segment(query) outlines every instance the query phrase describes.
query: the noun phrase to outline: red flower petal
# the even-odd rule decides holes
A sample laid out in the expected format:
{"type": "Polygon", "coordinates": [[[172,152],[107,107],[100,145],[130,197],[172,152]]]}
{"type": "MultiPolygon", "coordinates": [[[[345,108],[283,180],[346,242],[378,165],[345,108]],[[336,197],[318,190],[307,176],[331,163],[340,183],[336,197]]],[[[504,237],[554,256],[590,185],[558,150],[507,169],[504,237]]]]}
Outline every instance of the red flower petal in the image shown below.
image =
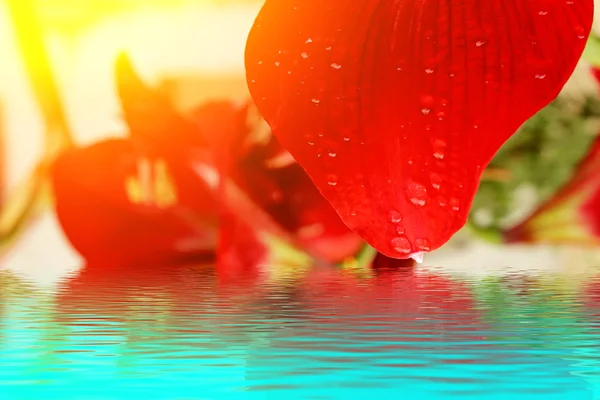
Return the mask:
{"type": "Polygon", "coordinates": [[[109,140],[86,148],[71,150],[60,156],[55,163],[52,173],[57,216],[67,237],[73,245],[88,261],[93,263],[138,264],[148,263],[157,264],[203,259],[212,255],[216,244],[216,207],[198,181],[190,190],[195,191],[193,206],[183,202],[193,196],[185,195],[185,188],[177,192],[177,202],[163,206],[151,203],[133,201],[127,190],[128,179],[137,175],[135,154],[130,142],[122,140],[109,140]]]}
{"type": "Polygon", "coordinates": [[[166,95],[147,86],[136,73],[126,55],[122,54],[117,60],[116,67],[117,90],[120,98],[125,120],[129,127],[130,134],[136,145],[142,148],[147,155],[152,156],[158,153],[163,156],[175,153],[183,148],[204,145],[203,138],[197,126],[190,121],[182,117],[174,108],[166,95]]]}
{"type": "Polygon", "coordinates": [[[246,51],[247,79],[253,98],[283,145],[305,169],[347,224],[381,252],[391,257],[404,258],[415,252],[432,250],[444,244],[465,222],[482,172],[497,150],[523,122],[555,97],[572,72],[582,52],[591,27],[593,0],[466,0],[462,2],[369,0],[355,1],[267,0],[249,36],[246,51]]]}
{"type": "MultiPolygon", "coordinates": [[[[205,140],[211,147],[221,178],[231,179],[254,204],[285,230],[293,235],[296,244],[315,255],[328,261],[337,261],[355,254],[363,244],[362,240],[345,225],[332,207],[321,194],[305,172],[291,156],[283,162],[286,153],[276,139],[268,132],[263,132],[262,137],[257,137],[255,124],[248,124],[248,106],[240,107],[230,102],[213,102],[200,107],[193,115],[193,120],[203,133],[205,140]]],[[[240,207],[238,198],[222,193],[222,206],[239,213],[240,207]]],[[[261,228],[260,223],[252,223],[252,216],[244,219],[255,228],[261,228]]]]}
{"type": "Polygon", "coordinates": [[[253,279],[258,278],[258,264],[266,261],[268,253],[265,244],[261,242],[257,236],[257,232],[234,215],[235,214],[223,212],[220,217],[219,236],[217,254],[217,267],[219,282],[224,283],[234,281],[253,279]]]}
{"type": "MultiPolygon", "coordinates": [[[[333,208],[320,193],[304,171],[271,134],[269,130],[260,129],[258,114],[251,119],[253,108],[248,104],[239,104],[229,101],[216,101],[205,104],[198,108],[187,118],[176,112],[166,97],[159,92],[146,86],[133,69],[126,56],[121,56],[117,63],[117,81],[123,108],[135,142],[146,154],[165,158],[170,168],[176,169],[191,182],[199,175],[189,176],[188,162],[202,164],[202,177],[218,188],[213,196],[217,197],[224,221],[223,229],[230,227],[229,219],[237,215],[237,221],[232,226],[241,224],[279,236],[283,233],[286,239],[317,257],[330,261],[338,261],[356,253],[362,245],[362,240],[345,226],[333,208]],[[228,184],[236,185],[233,192],[225,189],[228,184]]],[[[231,243],[220,248],[240,248],[231,243]]],[[[223,231],[221,237],[229,237],[231,233],[223,231]]],[[[231,251],[227,250],[226,258],[231,259],[231,251]]]]}

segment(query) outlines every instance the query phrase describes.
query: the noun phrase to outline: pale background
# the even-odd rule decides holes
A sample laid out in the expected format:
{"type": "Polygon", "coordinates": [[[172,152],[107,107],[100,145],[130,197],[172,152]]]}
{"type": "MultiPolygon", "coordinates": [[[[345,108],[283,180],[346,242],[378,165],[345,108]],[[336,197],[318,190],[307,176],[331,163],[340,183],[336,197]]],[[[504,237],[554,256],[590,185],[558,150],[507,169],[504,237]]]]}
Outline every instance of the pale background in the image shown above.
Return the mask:
{"type": "MultiPolygon", "coordinates": [[[[58,79],[70,125],[79,144],[89,144],[108,135],[122,135],[126,128],[120,119],[113,78],[113,64],[118,51],[126,50],[139,70],[151,84],[174,76],[173,88],[180,91],[182,106],[216,95],[245,96],[243,54],[246,36],[260,5],[261,1],[219,1],[197,0],[184,2],[180,8],[157,8],[119,14],[90,25],[74,34],[58,30],[47,32],[53,66],[58,79]],[[185,77],[193,77],[192,83],[182,87],[178,83],[185,77]]],[[[43,133],[42,122],[17,54],[4,0],[0,0],[0,101],[3,111],[3,128],[6,136],[5,151],[6,186],[8,190],[26,176],[40,156],[43,133]]],[[[425,263],[458,273],[481,277],[503,273],[508,269],[534,273],[540,270],[553,270],[571,273],[589,268],[598,259],[595,255],[573,249],[553,249],[542,246],[530,247],[497,247],[483,243],[458,240],[452,245],[426,256],[425,263]]],[[[49,212],[34,223],[25,235],[0,261],[0,269],[8,269],[24,275],[41,285],[51,285],[79,268],[81,260],[64,239],[53,215],[49,212]]],[[[566,89],[576,92],[597,90],[596,85],[590,78],[585,65],[581,65],[566,89]]]]}

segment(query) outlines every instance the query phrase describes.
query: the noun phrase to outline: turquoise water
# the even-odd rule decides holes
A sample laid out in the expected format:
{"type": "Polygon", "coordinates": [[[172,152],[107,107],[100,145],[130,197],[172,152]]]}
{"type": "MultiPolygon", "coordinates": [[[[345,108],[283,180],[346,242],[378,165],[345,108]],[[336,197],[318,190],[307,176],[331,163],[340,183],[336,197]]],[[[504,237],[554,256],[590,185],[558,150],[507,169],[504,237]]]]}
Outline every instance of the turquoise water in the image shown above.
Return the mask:
{"type": "Polygon", "coordinates": [[[363,399],[370,395],[384,398],[431,399],[600,399],[600,277],[544,275],[535,277],[517,274],[479,280],[456,277],[427,267],[414,271],[381,271],[377,273],[322,269],[260,277],[239,282],[220,282],[207,267],[180,267],[128,271],[91,268],[61,284],[57,289],[42,289],[10,273],[0,273],[0,400],[67,399],[363,399]]]}

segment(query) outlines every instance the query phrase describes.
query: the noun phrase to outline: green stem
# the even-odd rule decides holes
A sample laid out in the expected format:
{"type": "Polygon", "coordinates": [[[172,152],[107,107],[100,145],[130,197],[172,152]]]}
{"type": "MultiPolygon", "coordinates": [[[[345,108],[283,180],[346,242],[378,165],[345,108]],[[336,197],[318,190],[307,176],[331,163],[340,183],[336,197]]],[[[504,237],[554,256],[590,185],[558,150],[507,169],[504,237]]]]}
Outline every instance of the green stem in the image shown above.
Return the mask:
{"type": "Polygon", "coordinates": [[[338,268],[349,269],[361,273],[369,273],[373,262],[378,253],[374,248],[369,245],[365,243],[354,257],[342,262],[336,265],[338,268]]]}
{"type": "Polygon", "coordinates": [[[374,248],[365,243],[355,258],[357,263],[358,267],[362,269],[370,267],[378,253],[374,248]]]}

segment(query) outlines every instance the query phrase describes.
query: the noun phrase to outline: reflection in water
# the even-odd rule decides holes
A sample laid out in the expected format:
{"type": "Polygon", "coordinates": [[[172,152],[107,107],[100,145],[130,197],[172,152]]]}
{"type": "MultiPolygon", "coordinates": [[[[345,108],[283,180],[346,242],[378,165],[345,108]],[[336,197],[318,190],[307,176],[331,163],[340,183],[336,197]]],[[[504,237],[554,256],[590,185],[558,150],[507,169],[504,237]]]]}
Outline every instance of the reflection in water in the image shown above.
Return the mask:
{"type": "Polygon", "coordinates": [[[265,399],[306,398],[350,399],[371,395],[446,398],[591,399],[600,398],[600,278],[545,276],[534,278],[514,275],[474,282],[458,279],[433,269],[389,269],[367,274],[349,270],[317,269],[231,284],[219,284],[210,266],[127,270],[88,268],[53,292],[40,290],[6,273],[0,273],[0,399],[59,399],[215,399],[232,398],[265,399]]]}

